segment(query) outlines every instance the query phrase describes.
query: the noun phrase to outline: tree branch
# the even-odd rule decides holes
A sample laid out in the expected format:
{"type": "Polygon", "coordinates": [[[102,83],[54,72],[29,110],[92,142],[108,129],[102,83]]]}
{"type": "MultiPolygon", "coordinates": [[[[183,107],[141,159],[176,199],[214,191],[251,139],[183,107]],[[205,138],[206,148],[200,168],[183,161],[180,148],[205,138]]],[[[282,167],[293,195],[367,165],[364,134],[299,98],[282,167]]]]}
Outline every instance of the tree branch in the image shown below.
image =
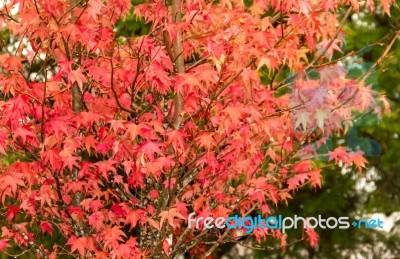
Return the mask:
{"type": "MultiPolygon", "coordinates": [[[[174,68],[176,73],[185,73],[184,60],[183,52],[182,37],[182,30],[179,28],[176,38],[173,42],[174,60],[174,68]]],[[[179,129],[182,120],[180,114],[183,109],[183,99],[182,94],[177,91],[176,90],[174,102],[173,129],[179,129]]],[[[181,0],[172,0],[172,22],[178,24],[181,20],[181,0]]]]}
{"type": "Polygon", "coordinates": [[[114,68],[112,60],[112,57],[110,57],[111,75],[111,79],[110,86],[115,100],[117,105],[120,109],[129,113],[132,115],[135,115],[135,112],[132,110],[126,108],[122,106],[118,98],[116,91],[114,87],[114,68]]]}
{"type": "Polygon", "coordinates": [[[396,41],[396,40],[400,35],[400,30],[398,30],[394,35],[391,40],[389,44],[386,47],[384,51],[380,57],[377,61],[359,80],[359,81],[363,81],[369,77],[372,74],[373,70],[383,62],[396,41]]]}

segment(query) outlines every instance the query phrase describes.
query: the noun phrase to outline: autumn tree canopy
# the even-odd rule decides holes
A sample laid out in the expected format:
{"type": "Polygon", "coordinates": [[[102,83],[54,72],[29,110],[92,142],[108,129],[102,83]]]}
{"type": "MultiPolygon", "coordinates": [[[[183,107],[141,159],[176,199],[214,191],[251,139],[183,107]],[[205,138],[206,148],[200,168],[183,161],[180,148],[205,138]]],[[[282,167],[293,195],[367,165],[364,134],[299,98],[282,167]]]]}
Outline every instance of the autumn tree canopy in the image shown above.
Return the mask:
{"type": "MultiPolygon", "coordinates": [[[[55,258],[64,253],[81,258],[173,258],[185,252],[196,258],[207,258],[220,245],[229,242],[241,242],[249,248],[268,238],[276,238],[284,248],[287,236],[278,229],[257,229],[247,235],[239,230],[187,229],[188,214],[195,211],[199,216],[226,217],[235,213],[243,216],[256,213],[268,216],[294,195],[296,190],[304,185],[321,186],[321,168],[329,164],[353,167],[361,172],[366,163],[362,151],[341,147],[322,154],[317,151],[331,135],[345,133],[355,117],[366,111],[381,114],[381,106],[388,109],[386,100],[365,83],[369,73],[358,79],[349,78],[340,57],[346,36],[343,25],[350,14],[364,8],[390,15],[390,0],[383,0],[376,7],[373,1],[341,0],[301,0],[213,1],[194,0],[148,1],[133,7],[128,0],[50,0],[10,0],[1,7],[0,19],[3,29],[9,31],[14,47],[10,49],[3,41],[0,59],[0,151],[3,155],[18,154],[16,161],[2,164],[0,176],[0,200],[2,209],[0,250],[18,246],[37,254],[40,258],[55,258]],[[142,36],[128,37],[118,36],[115,24],[131,11],[149,25],[149,32],[142,36]],[[57,233],[62,236],[51,246],[45,245],[40,237],[57,233]],[[326,164],[314,159],[321,156],[326,157],[326,164]]],[[[307,228],[305,238],[312,247],[318,242],[318,234],[307,228]]]]}

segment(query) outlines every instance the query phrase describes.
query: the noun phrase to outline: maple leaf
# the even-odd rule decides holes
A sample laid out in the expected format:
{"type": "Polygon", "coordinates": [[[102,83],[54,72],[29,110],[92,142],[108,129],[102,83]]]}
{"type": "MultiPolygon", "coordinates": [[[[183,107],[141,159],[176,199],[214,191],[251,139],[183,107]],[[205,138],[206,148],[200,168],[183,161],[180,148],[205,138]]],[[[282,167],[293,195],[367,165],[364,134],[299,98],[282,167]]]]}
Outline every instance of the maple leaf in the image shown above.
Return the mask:
{"type": "MultiPolygon", "coordinates": [[[[104,156],[106,155],[111,148],[109,144],[104,142],[103,142],[96,144],[96,151],[97,151],[104,156]]],[[[114,148],[115,152],[113,153],[117,153],[119,149],[118,150],[118,146],[114,146],[115,150],[114,148]]],[[[117,143],[119,142],[114,142],[117,143]]]]}
{"type": "Polygon", "coordinates": [[[151,190],[149,193],[151,199],[153,200],[158,198],[159,196],[159,191],[157,190],[151,190]]]}
{"type": "Polygon", "coordinates": [[[204,195],[199,195],[201,196],[197,198],[193,203],[193,209],[195,212],[199,211],[205,206],[207,201],[206,197],[202,196],[204,195]]]}
{"type": "Polygon", "coordinates": [[[111,172],[114,174],[118,173],[117,172],[116,169],[114,165],[117,164],[117,161],[109,160],[105,160],[107,161],[100,161],[94,164],[98,167],[98,171],[102,174],[105,179],[109,179],[109,172],[111,172]]]}
{"type": "Polygon", "coordinates": [[[322,179],[321,173],[321,169],[316,169],[309,172],[307,172],[308,177],[309,175],[309,180],[311,184],[314,188],[319,187],[321,187],[321,177],[322,179]]]}
{"type": "Polygon", "coordinates": [[[303,161],[297,162],[297,163],[293,165],[293,171],[296,173],[303,173],[310,170],[313,166],[311,161],[309,160],[305,160],[303,161]]]}
{"type": "Polygon", "coordinates": [[[127,224],[129,224],[131,225],[130,230],[131,230],[136,227],[139,220],[143,215],[141,215],[140,211],[130,211],[127,216],[127,224]]]}
{"type": "Polygon", "coordinates": [[[19,127],[13,130],[13,135],[14,133],[13,139],[15,142],[18,137],[21,139],[23,145],[24,143],[25,145],[27,138],[35,139],[37,138],[35,134],[30,130],[28,126],[21,126],[23,127],[19,127]]]}
{"type": "Polygon", "coordinates": [[[113,204],[110,209],[114,214],[120,217],[124,217],[126,215],[126,211],[118,204],[113,204]]]}
{"type": "Polygon", "coordinates": [[[179,213],[183,215],[186,219],[186,217],[188,213],[187,204],[179,201],[177,200],[176,199],[175,205],[179,213]]]}
{"type": "Polygon", "coordinates": [[[7,146],[8,133],[5,131],[0,129],[0,153],[5,155],[7,154],[6,150],[7,146]]]}
{"type": "Polygon", "coordinates": [[[127,131],[126,129],[126,134],[129,135],[129,139],[132,141],[135,141],[136,139],[136,138],[140,132],[141,127],[138,125],[131,123],[130,123],[126,125],[127,131]]]}
{"type": "Polygon", "coordinates": [[[85,75],[84,77],[83,72],[81,68],[76,69],[78,70],[74,70],[70,71],[69,78],[70,82],[73,83],[77,83],[77,84],[82,92],[83,90],[83,84],[87,81],[85,75]]]}
{"type": "Polygon", "coordinates": [[[171,251],[171,249],[170,245],[167,240],[164,239],[163,242],[163,248],[164,252],[168,257],[171,251]]]}
{"type": "Polygon", "coordinates": [[[307,227],[306,229],[307,237],[308,235],[307,240],[308,240],[311,247],[313,247],[317,245],[318,244],[318,240],[319,236],[314,230],[315,229],[311,228],[307,227]]]}
{"type": "Polygon", "coordinates": [[[141,254],[140,251],[137,246],[138,244],[134,238],[130,238],[125,244],[119,244],[115,249],[114,248],[110,254],[112,258],[137,258],[137,259],[141,258],[141,254]]]}
{"type": "Polygon", "coordinates": [[[124,168],[124,171],[127,176],[129,176],[131,172],[132,172],[134,167],[134,163],[131,161],[124,161],[122,164],[124,168]]]}
{"type": "Polygon", "coordinates": [[[322,110],[317,109],[315,116],[316,115],[317,126],[324,132],[324,126],[326,115],[326,113],[322,110]]]}
{"type": "Polygon", "coordinates": [[[61,28],[60,31],[61,32],[67,36],[71,36],[70,37],[73,42],[76,42],[83,38],[85,38],[85,36],[82,32],[81,30],[81,26],[75,23],[70,23],[61,28]]]}
{"type": "MultiPolygon", "coordinates": [[[[345,68],[338,65],[334,65],[332,66],[328,66],[323,68],[319,71],[320,77],[320,83],[322,83],[324,85],[330,84],[339,78],[344,77],[346,73],[346,72],[345,68]]],[[[320,90],[324,90],[326,96],[328,88],[324,87],[320,87],[323,88],[320,90]]],[[[317,91],[319,90],[318,88],[317,91]]]]}
{"type": "Polygon", "coordinates": [[[227,218],[229,217],[229,213],[232,211],[230,209],[226,208],[225,207],[220,205],[220,206],[217,207],[213,212],[213,217],[216,218],[220,217],[227,218]]]}
{"type": "Polygon", "coordinates": [[[310,3],[308,1],[300,0],[299,2],[300,12],[301,12],[307,16],[308,16],[311,9],[310,3]]]}
{"type": "Polygon", "coordinates": [[[6,215],[8,223],[9,222],[15,217],[20,210],[20,208],[16,206],[9,205],[7,208],[6,215]]]}
{"type": "Polygon", "coordinates": [[[203,146],[208,150],[217,144],[214,138],[213,137],[214,132],[203,132],[205,133],[201,133],[196,139],[196,140],[199,144],[203,146]]]}
{"type": "Polygon", "coordinates": [[[164,134],[169,137],[168,138],[167,144],[172,144],[173,147],[175,151],[182,150],[186,149],[185,148],[185,141],[186,133],[181,130],[172,130],[164,134]]]}
{"type": "Polygon", "coordinates": [[[168,179],[163,182],[165,188],[167,189],[170,188],[168,189],[173,189],[174,186],[176,182],[176,178],[170,178],[172,179],[168,179]]]}
{"type": "Polygon", "coordinates": [[[68,239],[67,244],[71,246],[71,252],[78,251],[81,257],[84,257],[86,249],[89,253],[89,251],[95,251],[93,239],[89,237],[77,237],[73,235],[68,239]]]}
{"type": "Polygon", "coordinates": [[[97,142],[95,136],[93,135],[88,135],[90,136],[86,136],[83,140],[83,143],[89,155],[91,155],[92,151],[92,149],[95,150],[97,146],[97,142]]]}
{"type": "Polygon", "coordinates": [[[101,117],[99,114],[92,112],[83,112],[85,111],[81,112],[80,113],[79,115],[81,119],[76,121],[78,126],[80,127],[81,125],[92,126],[93,123],[97,124],[101,117]]]}
{"type": "Polygon", "coordinates": [[[66,157],[62,157],[63,167],[61,168],[63,168],[67,167],[70,171],[71,173],[73,168],[74,167],[78,168],[80,167],[78,163],[79,157],[73,156],[68,156],[66,157]]]}
{"type": "Polygon", "coordinates": [[[358,173],[360,173],[362,172],[362,168],[365,168],[366,166],[367,161],[363,155],[365,153],[361,150],[355,152],[351,152],[348,154],[351,161],[352,162],[353,162],[358,171],[358,173]]]}
{"type": "Polygon", "coordinates": [[[65,133],[63,134],[67,136],[69,135],[68,129],[69,125],[68,121],[58,119],[56,120],[52,120],[49,124],[50,128],[52,129],[51,132],[53,132],[58,140],[61,140],[61,133],[65,133]]]}
{"type": "Polygon", "coordinates": [[[181,219],[185,219],[182,214],[179,213],[177,208],[172,208],[167,211],[163,211],[159,214],[160,220],[160,225],[162,226],[165,220],[167,220],[169,225],[174,229],[178,227],[179,226],[175,224],[174,219],[177,218],[181,219]]]}
{"type": "Polygon", "coordinates": [[[302,184],[308,179],[308,175],[304,173],[298,173],[300,174],[296,174],[294,177],[287,180],[288,188],[289,190],[293,190],[297,188],[298,188],[298,186],[302,184]]]}
{"type": "Polygon", "coordinates": [[[4,251],[6,249],[4,248],[11,247],[9,243],[8,242],[9,240],[4,238],[2,239],[0,239],[0,251],[4,251]]]}
{"type": "Polygon", "coordinates": [[[310,121],[310,115],[312,115],[308,112],[300,112],[300,113],[296,115],[295,129],[296,128],[298,128],[301,124],[303,132],[304,130],[305,132],[310,121]]]}
{"type": "Polygon", "coordinates": [[[287,206],[288,202],[287,199],[291,199],[293,198],[291,194],[290,196],[290,193],[286,191],[282,191],[280,192],[279,193],[279,197],[281,201],[285,201],[285,202],[287,206]]]}
{"type": "Polygon", "coordinates": [[[246,191],[246,195],[249,195],[252,201],[257,201],[261,203],[261,204],[265,203],[265,193],[264,191],[260,189],[251,188],[246,191]]]}
{"type": "Polygon", "coordinates": [[[380,3],[385,13],[389,16],[391,16],[390,13],[390,7],[392,3],[393,0],[381,0],[381,2],[380,3]]]}
{"type": "Polygon", "coordinates": [[[115,226],[111,228],[107,228],[103,231],[104,235],[104,241],[105,239],[104,246],[106,248],[111,247],[115,247],[114,248],[118,246],[119,242],[123,241],[123,237],[126,237],[126,234],[117,226],[115,226]]]}
{"type": "Polygon", "coordinates": [[[329,161],[334,160],[338,163],[341,161],[347,164],[351,163],[350,162],[350,159],[346,149],[344,147],[340,146],[340,147],[335,148],[333,152],[329,151],[329,161]]]}
{"type": "Polygon", "coordinates": [[[365,5],[366,8],[369,8],[372,13],[375,13],[375,4],[373,0],[366,0],[365,5]]]}
{"type": "Polygon", "coordinates": [[[42,221],[40,224],[41,229],[43,233],[48,232],[51,236],[53,232],[53,228],[52,226],[49,222],[45,221],[42,221]]]}
{"type": "Polygon", "coordinates": [[[48,149],[48,150],[41,152],[40,155],[44,162],[47,163],[56,170],[60,168],[62,164],[61,161],[61,159],[59,155],[56,151],[52,149],[48,149]]]}
{"type": "Polygon", "coordinates": [[[94,213],[88,217],[88,221],[90,225],[94,227],[98,231],[102,229],[104,225],[103,220],[104,220],[104,216],[100,213],[96,212],[94,213]]]}
{"type": "Polygon", "coordinates": [[[333,11],[335,10],[335,6],[334,1],[331,1],[327,0],[329,1],[325,1],[324,0],[323,5],[325,12],[333,11]]]}
{"type": "Polygon", "coordinates": [[[96,20],[97,16],[100,15],[101,15],[101,11],[104,6],[102,2],[98,0],[89,0],[88,3],[88,15],[91,19],[96,20]]]}
{"type": "Polygon", "coordinates": [[[163,152],[161,151],[160,147],[163,147],[163,144],[155,142],[150,141],[142,144],[138,147],[138,150],[142,151],[145,155],[146,154],[150,161],[154,161],[155,157],[155,154],[157,154],[161,156],[163,156],[163,152]]]}
{"type": "Polygon", "coordinates": [[[110,127],[116,134],[121,129],[125,129],[124,122],[123,124],[124,120],[111,120],[110,123],[110,127]]]}
{"type": "Polygon", "coordinates": [[[14,173],[15,174],[11,174],[1,175],[0,180],[0,184],[2,191],[3,189],[2,196],[2,202],[4,205],[6,196],[11,196],[16,194],[17,192],[18,186],[25,186],[25,182],[22,179],[22,174],[18,174],[14,173]]]}
{"type": "Polygon", "coordinates": [[[18,71],[21,67],[24,60],[23,58],[19,57],[11,56],[8,54],[3,54],[1,55],[0,56],[0,60],[4,67],[9,70],[13,70],[18,71]]]}
{"type": "Polygon", "coordinates": [[[342,48],[341,50],[340,44],[342,43],[341,40],[337,39],[335,39],[332,41],[327,39],[322,41],[317,45],[317,48],[319,51],[320,56],[321,54],[325,55],[328,59],[331,59],[333,55],[334,51],[338,51],[338,52],[342,53],[342,48]]]}
{"type": "Polygon", "coordinates": [[[325,87],[319,87],[315,92],[313,96],[313,103],[314,101],[316,105],[320,105],[324,103],[324,99],[328,96],[328,89],[325,87]]]}
{"type": "Polygon", "coordinates": [[[154,220],[150,218],[147,218],[146,220],[148,224],[157,230],[160,230],[160,224],[154,220]]]}

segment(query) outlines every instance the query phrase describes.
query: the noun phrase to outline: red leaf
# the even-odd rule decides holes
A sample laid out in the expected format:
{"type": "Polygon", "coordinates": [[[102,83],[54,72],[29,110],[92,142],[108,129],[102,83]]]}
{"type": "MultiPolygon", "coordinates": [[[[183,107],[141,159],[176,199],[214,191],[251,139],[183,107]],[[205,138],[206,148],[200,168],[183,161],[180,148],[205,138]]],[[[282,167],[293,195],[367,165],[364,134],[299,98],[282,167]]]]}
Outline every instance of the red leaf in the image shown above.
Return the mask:
{"type": "Polygon", "coordinates": [[[9,243],[8,244],[9,239],[0,239],[0,251],[4,251],[6,249],[4,248],[11,247],[9,243]]]}
{"type": "Polygon", "coordinates": [[[313,230],[315,229],[309,228],[307,226],[306,230],[307,236],[308,234],[307,240],[308,240],[311,247],[313,247],[317,245],[318,243],[319,235],[313,230]]]}
{"type": "Polygon", "coordinates": [[[111,209],[112,212],[116,215],[120,217],[124,217],[126,215],[126,211],[118,204],[113,204],[110,209],[111,209]]]}
{"type": "Polygon", "coordinates": [[[78,70],[72,70],[69,75],[70,82],[73,83],[77,83],[77,84],[82,92],[83,87],[83,83],[85,83],[87,81],[85,75],[84,77],[83,72],[81,68],[76,69],[78,70]]]}
{"type": "Polygon", "coordinates": [[[8,133],[4,130],[0,129],[0,153],[5,155],[7,154],[6,151],[7,145],[8,133]]]}
{"type": "Polygon", "coordinates": [[[291,178],[287,181],[288,187],[289,190],[293,190],[299,187],[299,185],[303,184],[309,178],[307,174],[305,173],[298,173],[292,178],[291,178]]]}
{"type": "Polygon", "coordinates": [[[13,138],[14,142],[19,136],[23,144],[25,144],[27,138],[34,139],[36,138],[36,135],[26,126],[21,126],[23,127],[19,127],[13,130],[14,135],[13,138]]]}
{"type": "Polygon", "coordinates": [[[186,219],[182,216],[183,215],[179,213],[177,208],[171,208],[171,209],[167,211],[163,211],[159,214],[160,220],[160,225],[163,225],[164,221],[167,220],[170,226],[174,228],[179,227],[175,224],[174,220],[175,218],[184,219],[186,219]]]}
{"type": "Polygon", "coordinates": [[[309,177],[309,180],[312,185],[314,188],[319,187],[321,187],[321,169],[316,169],[307,173],[309,177]]]}
{"type": "Polygon", "coordinates": [[[46,221],[42,221],[40,224],[41,229],[43,233],[44,233],[48,232],[51,236],[53,231],[52,225],[48,222],[46,221]]]}
{"type": "Polygon", "coordinates": [[[130,230],[131,230],[136,227],[139,220],[141,216],[139,211],[133,211],[129,212],[129,213],[127,217],[127,224],[130,224],[131,225],[130,230]]]}
{"type": "Polygon", "coordinates": [[[362,168],[365,168],[366,166],[367,160],[364,158],[363,153],[365,152],[361,151],[358,151],[354,152],[350,152],[349,155],[350,159],[354,164],[360,174],[362,172],[362,168]]]}
{"type": "Polygon", "coordinates": [[[98,231],[102,229],[104,225],[103,220],[104,220],[104,216],[101,213],[97,212],[95,213],[94,213],[88,217],[88,221],[90,225],[94,227],[98,231]]]}
{"type": "Polygon", "coordinates": [[[25,186],[25,184],[23,180],[22,179],[23,174],[12,173],[14,174],[10,174],[0,175],[0,185],[3,192],[2,195],[2,202],[4,205],[5,199],[5,197],[8,196],[15,195],[17,192],[18,186],[25,186]]]}
{"type": "Polygon", "coordinates": [[[163,153],[160,148],[161,146],[162,148],[163,144],[150,141],[140,145],[138,148],[141,151],[148,157],[150,161],[154,161],[155,157],[155,154],[157,154],[161,156],[163,156],[163,153]]]}
{"type": "Polygon", "coordinates": [[[9,222],[14,219],[14,218],[16,215],[20,210],[20,208],[16,206],[9,205],[6,213],[7,221],[9,222]]]}
{"type": "Polygon", "coordinates": [[[168,179],[163,182],[165,188],[168,189],[173,189],[174,186],[176,182],[176,178],[170,178],[172,179],[168,179]]]}
{"type": "Polygon", "coordinates": [[[114,248],[118,246],[119,242],[123,241],[123,238],[121,237],[126,237],[126,234],[117,226],[113,226],[115,227],[105,229],[103,233],[104,233],[104,238],[105,242],[104,243],[104,247],[107,248],[111,247],[114,248]]]}
{"type": "Polygon", "coordinates": [[[172,130],[166,133],[165,133],[168,137],[167,145],[168,144],[172,144],[173,147],[175,151],[182,150],[184,150],[185,146],[185,140],[186,134],[181,130],[172,130]]]}
{"type": "Polygon", "coordinates": [[[168,257],[171,251],[171,248],[167,240],[165,238],[163,241],[163,248],[164,252],[168,257]]]}
{"type": "Polygon", "coordinates": [[[380,3],[385,13],[389,16],[391,16],[390,13],[390,7],[392,3],[393,0],[381,0],[380,3]]]}
{"type": "Polygon", "coordinates": [[[76,236],[71,236],[66,244],[71,246],[71,252],[78,251],[81,257],[84,257],[86,248],[88,244],[88,242],[87,237],[81,237],[77,238],[76,236]]]}
{"type": "Polygon", "coordinates": [[[79,168],[79,164],[78,163],[79,157],[72,156],[68,156],[66,157],[62,157],[63,165],[62,169],[63,168],[67,167],[70,171],[71,173],[73,168],[74,167],[79,168]]]}
{"type": "Polygon", "coordinates": [[[344,163],[348,164],[350,161],[349,157],[345,148],[341,146],[336,148],[335,149],[332,153],[330,150],[329,155],[329,161],[334,160],[338,163],[341,161],[344,163]]]}

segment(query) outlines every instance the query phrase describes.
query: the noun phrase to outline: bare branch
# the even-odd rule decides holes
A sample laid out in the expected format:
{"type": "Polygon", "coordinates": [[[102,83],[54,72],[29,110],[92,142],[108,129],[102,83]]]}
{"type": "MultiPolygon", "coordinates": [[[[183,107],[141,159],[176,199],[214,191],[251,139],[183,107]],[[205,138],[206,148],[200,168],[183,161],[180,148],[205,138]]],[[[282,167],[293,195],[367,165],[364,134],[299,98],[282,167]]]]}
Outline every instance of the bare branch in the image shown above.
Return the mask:
{"type": "MultiPolygon", "coordinates": [[[[182,35],[182,30],[179,28],[176,38],[173,43],[174,57],[174,66],[176,73],[184,73],[185,71],[184,63],[182,35]]],[[[182,94],[177,91],[174,102],[174,106],[173,125],[174,129],[178,129],[180,127],[182,119],[181,120],[180,114],[183,109],[183,99],[182,94]]],[[[172,21],[177,24],[181,22],[181,0],[172,0],[172,21]]]]}

